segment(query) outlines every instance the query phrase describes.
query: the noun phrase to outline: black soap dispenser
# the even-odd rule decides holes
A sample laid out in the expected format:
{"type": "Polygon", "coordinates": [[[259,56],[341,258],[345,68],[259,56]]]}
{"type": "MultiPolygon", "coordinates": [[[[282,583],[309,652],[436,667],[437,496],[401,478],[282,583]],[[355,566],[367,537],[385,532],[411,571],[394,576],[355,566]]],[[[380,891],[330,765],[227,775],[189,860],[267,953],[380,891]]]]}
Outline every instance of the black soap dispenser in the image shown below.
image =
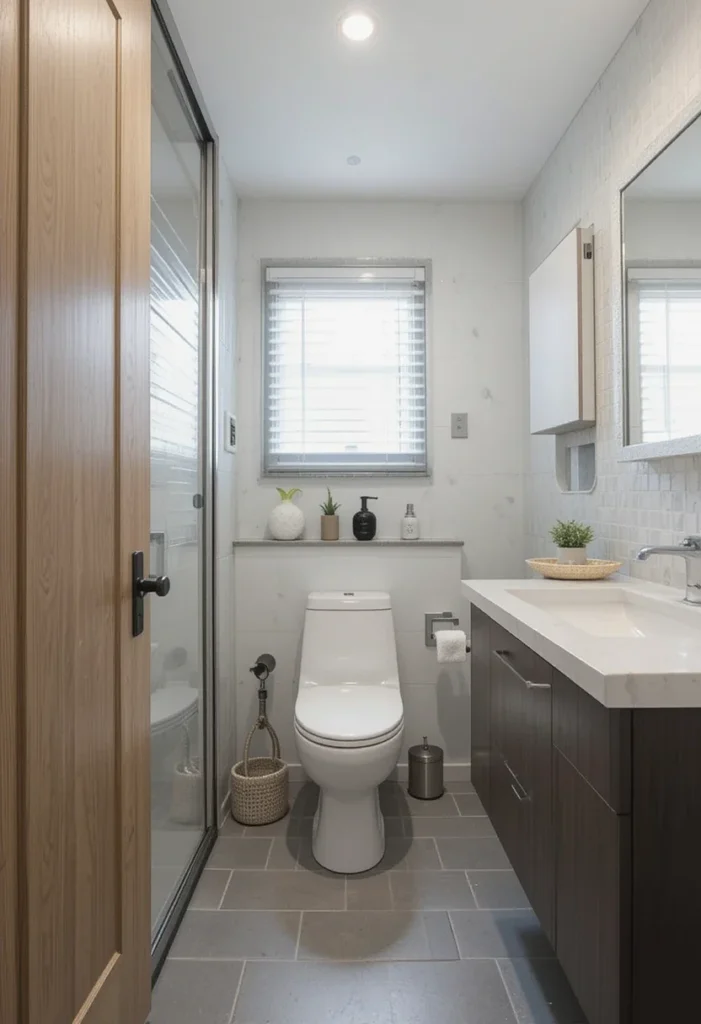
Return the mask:
{"type": "Polygon", "coordinates": [[[367,496],[361,496],[362,509],[354,515],[352,523],[353,533],[356,539],[360,541],[369,541],[373,540],[376,534],[377,522],[375,514],[367,509],[367,500],[378,500],[377,497],[367,496]]]}

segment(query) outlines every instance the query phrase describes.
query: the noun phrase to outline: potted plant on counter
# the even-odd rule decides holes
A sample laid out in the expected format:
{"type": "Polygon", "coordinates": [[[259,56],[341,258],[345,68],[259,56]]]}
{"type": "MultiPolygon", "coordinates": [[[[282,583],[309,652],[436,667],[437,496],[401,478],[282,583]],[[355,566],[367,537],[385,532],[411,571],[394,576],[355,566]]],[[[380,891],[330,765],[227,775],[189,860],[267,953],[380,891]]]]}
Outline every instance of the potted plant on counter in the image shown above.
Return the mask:
{"type": "Polygon", "coordinates": [[[342,506],[338,503],[334,502],[329,488],[327,488],[327,498],[320,506],[322,511],[321,520],[321,539],[324,541],[339,541],[339,518],[336,511],[342,506]]]}
{"type": "Polygon", "coordinates": [[[551,536],[558,549],[558,563],[565,564],[587,565],[587,554],[586,547],[594,538],[593,530],[588,526],[573,520],[565,522],[559,520],[550,530],[551,536]]]}

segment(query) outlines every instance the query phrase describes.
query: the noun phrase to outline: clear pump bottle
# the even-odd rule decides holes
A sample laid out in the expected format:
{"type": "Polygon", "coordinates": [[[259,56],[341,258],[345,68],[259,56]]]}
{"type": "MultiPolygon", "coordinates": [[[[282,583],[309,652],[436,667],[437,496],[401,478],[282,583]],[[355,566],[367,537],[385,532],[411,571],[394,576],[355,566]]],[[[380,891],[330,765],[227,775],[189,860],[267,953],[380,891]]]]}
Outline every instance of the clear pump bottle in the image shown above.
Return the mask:
{"type": "Polygon", "coordinates": [[[401,521],[401,540],[418,540],[420,536],[420,528],[419,519],[416,517],[413,504],[409,503],[407,506],[405,515],[401,521]]]}

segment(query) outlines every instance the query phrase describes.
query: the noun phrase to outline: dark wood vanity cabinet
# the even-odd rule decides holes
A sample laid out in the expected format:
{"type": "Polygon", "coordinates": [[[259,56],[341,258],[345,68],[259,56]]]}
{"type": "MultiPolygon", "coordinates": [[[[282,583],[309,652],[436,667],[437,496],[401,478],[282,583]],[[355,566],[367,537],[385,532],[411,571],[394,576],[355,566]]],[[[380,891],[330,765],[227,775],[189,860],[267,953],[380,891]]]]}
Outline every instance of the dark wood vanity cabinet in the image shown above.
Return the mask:
{"type": "Polygon", "coordinates": [[[701,958],[701,715],[700,709],[623,710],[606,708],[473,605],[472,614],[472,702],[473,782],[590,1024],[656,1024],[699,1019],[696,974],[701,958]]]}

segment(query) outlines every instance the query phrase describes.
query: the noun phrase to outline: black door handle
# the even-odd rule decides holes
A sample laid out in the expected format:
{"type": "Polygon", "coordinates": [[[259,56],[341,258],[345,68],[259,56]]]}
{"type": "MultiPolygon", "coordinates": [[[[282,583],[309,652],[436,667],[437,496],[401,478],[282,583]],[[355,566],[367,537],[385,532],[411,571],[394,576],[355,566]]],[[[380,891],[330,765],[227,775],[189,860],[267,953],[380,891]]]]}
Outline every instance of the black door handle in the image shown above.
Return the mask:
{"type": "Polygon", "coordinates": [[[166,596],[170,590],[170,580],[168,576],[161,576],[157,577],[148,577],[137,579],[136,584],[138,590],[142,596],[149,593],[153,593],[157,596],[162,597],[166,596]]]}
{"type": "Polygon", "coordinates": [[[151,593],[160,597],[164,597],[170,592],[170,580],[168,576],[153,577],[144,575],[144,558],[143,551],[132,552],[132,634],[135,638],[143,633],[144,625],[144,596],[151,593]]]}

